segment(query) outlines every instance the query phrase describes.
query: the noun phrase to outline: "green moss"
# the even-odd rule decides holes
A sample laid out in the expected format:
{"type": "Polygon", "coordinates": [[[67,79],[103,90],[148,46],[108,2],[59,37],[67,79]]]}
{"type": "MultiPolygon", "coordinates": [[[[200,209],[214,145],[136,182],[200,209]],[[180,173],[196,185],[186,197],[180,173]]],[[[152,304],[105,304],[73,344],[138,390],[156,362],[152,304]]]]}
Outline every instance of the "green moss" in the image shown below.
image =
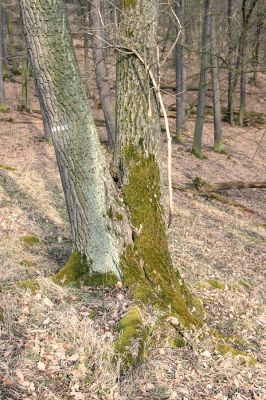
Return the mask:
{"type": "Polygon", "coordinates": [[[124,369],[135,365],[139,362],[144,360],[145,352],[145,342],[147,335],[143,322],[140,309],[136,306],[132,306],[127,312],[125,316],[120,320],[118,328],[119,332],[119,337],[115,343],[115,349],[122,359],[124,369]]]}
{"type": "Polygon", "coordinates": [[[123,219],[123,215],[121,213],[117,212],[116,212],[115,216],[118,221],[122,221],[123,219]]]}
{"type": "Polygon", "coordinates": [[[2,308],[0,306],[0,323],[1,325],[4,321],[4,313],[2,308]]]}
{"type": "Polygon", "coordinates": [[[20,237],[20,241],[24,244],[28,246],[32,246],[39,245],[40,243],[40,239],[35,235],[27,235],[20,237]]]}
{"type": "Polygon", "coordinates": [[[252,288],[251,287],[250,285],[247,281],[243,280],[241,280],[237,283],[240,283],[238,284],[248,289],[252,288]]]}
{"type": "Polygon", "coordinates": [[[228,153],[223,144],[224,143],[218,143],[220,144],[215,144],[214,148],[214,152],[221,154],[228,155],[228,153]]]}
{"type": "Polygon", "coordinates": [[[28,279],[26,280],[22,280],[17,282],[17,286],[24,289],[28,289],[33,292],[35,292],[40,289],[39,284],[36,280],[32,279],[28,279]]]}
{"type": "Polygon", "coordinates": [[[200,159],[204,159],[204,157],[202,153],[203,152],[196,149],[193,147],[191,152],[193,156],[194,155],[196,158],[200,159]]]}
{"type": "Polygon", "coordinates": [[[59,285],[64,285],[77,284],[80,280],[81,277],[85,274],[89,272],[89,269],[87,263],[86,257],[81,255],[79,251],[73,251],[67,262],[63,268],[53,276],[49,278],[59,285]]]}
{"type": "Polygon", "coordinates": [[[169,341],[169,347],[173,349],[176,348],[180,348],[185,346],[185,341],[181,335],[177,335],[175,338],[171,338],[169,341]]]}
{"type": "Polygon", "coordinates": [[[92,272],[88,272],[81,276],[80,281],[81,284],[87,286],[98,286],[113,287],[117,284],[118,280],[117,276],[114,274],[110,272],[106,273],[100,273],[96,272],[90,273],[92,272]]]}
{"type": "Polygon", "coordinates": [[[212,279],[208,280],[208,282],[212,287],[217,289],[224,290],[226,286],[225,284],[221,282],[216,279],[212,279]]]}
{"type": "Polygon", "coordinates": [[[195,177],[192,182],[193,186],[197,189],[199,189],[203,184],[202,179],[199,177],[195,177]]]}
{"type": "Polygon", "coordinates": [[[252,365],[256,364],[257,360],[256,359],[245,352],[234,348],[231,346],[227,344],[219,344],[216,346],[216,350],[222,355],[229,354],[235,357],[235,356],[239,356],[239,355],[247,358],[247,363],[248,365],[252,365]]]}
{"type": "Polygon", "coordinates": [[[130,212],[132,224],[135,228],[134,244],[127,247],[122,258],[122,268],[124,275],[124,284],[132,290],[134,297],[142,303],[155,305],[166,317],[172,315],[179,319],[180,325],[186,326],[202,324],[197,316],[201,308],[199,304],[189,292],[180,275],[174,270],[168,248],[163,212],[160,202],[160,175],[157,163],[153,155],[146,158],[139,154],[131,146],[126,153],[128,176],[128,184],[123,189],[125,202],[130,212]]]}
{"type": "Polygon", "coordinates": [[[73,285],[78,286],[82,285],[87,286],[101,286],[114,287],[118,280],[116,275],[111,273],[100,273],[91,271],[86,259],[85,255],[82,256],[79,251],[74,251],[69,258],[65,266],[55,275],[49,278],[59,285],[73,285]]]}
{"type": "Polygon", "coordinates": [[[113,220],[114,219],[114,215],[113,210],[111,205],[107,211],[107,214],[110,219],[113,220]]]}
{"type": "Polygon", "coordinates": [[[137,0],[123,0],[123,6],[124,8],[135,7],[137,2],[137,0]]]}
{"type": "Polygon", "coordinates": [[[9,166],[0,164],[0,169],[6,170],[9,171],[15,171],[16,169],[16,168],[9,166]]]}
{"type": "Polygon", "coordinates": [[[9,106],[8,108],[6,104],[0,103],[0,112],[4,112],[2,113],[9,112],[10,110],[9,106]]]}
{"type": "Polygon", "coordinates": [[[22,266],[29,267],[31,268],[36,266],[38,264],[34,261],[25,259],[23,260],[22,260],[18,263],[22,266]]]}

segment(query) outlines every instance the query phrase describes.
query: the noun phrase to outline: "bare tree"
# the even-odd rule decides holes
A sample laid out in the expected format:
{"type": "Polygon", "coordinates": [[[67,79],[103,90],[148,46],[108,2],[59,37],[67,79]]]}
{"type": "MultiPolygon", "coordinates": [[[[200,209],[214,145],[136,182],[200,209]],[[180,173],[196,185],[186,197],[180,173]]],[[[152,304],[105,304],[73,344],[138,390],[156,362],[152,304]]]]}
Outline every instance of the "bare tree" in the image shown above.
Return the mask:
{"type": "MultiPolygon", "coordinates": [[[[219,65],[217,51],[216,26],[216,17],[214,13],[212,13],[211,18],[211,68],[212,80],[213,102],[214,124],[214,151],[219,152],[224,152],[222,141],[222,129],[221,106],[220,84],[219,77],[219,65]]],[[[212,12],[216,11],[213,7],[212,12]]]]}
{"type": "Polygon", "coordinates": [[[185,120],[185,84],[183,55],[184,27],[184,0],[176,0],[176,15],[179,21],[180,25],[176,24],[177,35],[179,35],[182,29],[182,33],[177,42],[176,47],[176,140],[179,141],[181,137],[184,126],[185,120]]]}
{"type": "Polygon", "coordinates": [[[115,137],[115,118],[114,107],[112,107],[112,103],[111,99],[110,90],[108,82],[108,74],[106,65],[105,60],[103,48],[104,32],[104,28],[102,19],[101,14],[101,0],[90,0],[89,5],[90,3],[90,21],[92,32],[93,55],[95,67],[97,84],[99,92],[100,98],[101,103],[104,115],[106,124],[108,136],[108,140],[110,149],[114,149],[115,137]]]}
{"type": "Polygon", "coordinates": [[[194,134],[194,138],[193,142],[192,153],[197,157],[202,158],[202,136],[204,120],[205,112],[205,100],[207,79],[208,65],[208,61],[210,50],[210,23],[211,19],[210,10],[210,0],[205,0],[204,5],[204,14],[202,34],[201,57],[200,78],[198,95],[197,112],[194,134]]]}

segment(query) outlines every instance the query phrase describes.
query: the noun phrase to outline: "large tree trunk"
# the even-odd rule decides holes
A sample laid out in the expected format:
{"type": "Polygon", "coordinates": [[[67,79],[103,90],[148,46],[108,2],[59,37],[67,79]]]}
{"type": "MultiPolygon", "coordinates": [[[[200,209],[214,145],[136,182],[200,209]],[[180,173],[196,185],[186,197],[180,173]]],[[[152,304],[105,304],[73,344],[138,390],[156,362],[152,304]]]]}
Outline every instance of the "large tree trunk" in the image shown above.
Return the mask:
{"type": "Polygon", "coordinates": [[[75,56],[63,0],[20,0],[24,28],[28,49],[44,111],[47,117],[54,145],[69,216],[74,244],[73,263],[68,265],[69,271],[64,270],[58,277],[70,282],[81,273],[89,279],[92,273],[111,274],[117,279],[122,277],[120,265],[120,258],[125,242],[129,242],[129,229],[125,214],[116,195],[114,185],[101,150],[100,143],[92,117],[91,112],[88,107],[86,93],[82,83],[75,56]],[[79,261],[79,265],[75,265],[75,261],[79,261]]]}
{"type": "Polygon", "coordinates": [[[93,46],[93,56],[95,67],[97,84],[101,103],[105,119],[108,136],[109,147],[113,149],[115,141],[115,116],[114,109],[112,105],[110,90],[108,82],[108,75],[105,60],[103,48],[104,32],[104,27],[101,20],[101,0],[90,0],[90,23],[93,30],[92,42],[93,46]]]}
{"type": "Polygon", "coordinates": [[[193,142],[192,153],[197,157],[202,158],[202,136],[203,128],[205,113],[205,100],[207,80],[208,64],[209,55],[210,51],[210,37],[209,39],[210,31],[210,22],[211,18],[210,13],[210,0],[205,0],[204,7],[204,15],[202,35],[201,56],[200,78],[198,95],[197,112],[194,134],[194,138],[193,142]]]}
{"type": "Polygon", "coordinates": [[[214,123],[214,149],[216,152],[220,152],[224,151],[222,143],[222,128],[221,105],[220,87],[219,74],[219,66],[217,52],[216,26],[215,15],[212,14],[211,19],[211,67],[212,79],[213,101],[214,123]]]}
{"type": "Polygon", "coordinates": [[[125,50],[119,53],[117,64],[117,136],[114,160],[126,205],[129,210],[134,230],[134,243],[128,247],[124,255],[123,268],[125,279],[125,284],[131,287],[135,297],[144,304],[151,303],[160,309],[163,315],[177,315],[181,325],[189,325],[196,321],[191,310],[190,296],[178,272],[174,270],[168,247],[163,210],[161,203],[159,162],[160,124],[158,105],[153,83],[148,71],[151,70],[156,75],[154,68],[156,61],[157,2],[153,0],[137,0],[133,2],[124,2],[121,25],[119,30],[123,37],[119,46],[125,50]]]}

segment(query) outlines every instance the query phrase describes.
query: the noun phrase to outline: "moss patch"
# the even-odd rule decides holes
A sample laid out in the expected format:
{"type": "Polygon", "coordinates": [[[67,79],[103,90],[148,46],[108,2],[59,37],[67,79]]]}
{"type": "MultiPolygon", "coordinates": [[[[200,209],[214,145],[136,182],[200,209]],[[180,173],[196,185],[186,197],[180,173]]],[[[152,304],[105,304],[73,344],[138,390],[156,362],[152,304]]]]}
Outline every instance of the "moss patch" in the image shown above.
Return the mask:
{"type": "Polygon", "coordinates": [[[219,154],[228,155],[228,153],[223,144],[224,143],[218,143],[220,144],[216,144],[214,147],[214,152],[218,153],[219,154]]]}
{"type": "Polygon", "coordinates": [[[38,264],[34,261],[25,259],[23,260],[22,260],[18,263],[22,266],[28,267],[31,268],[36,266],[38,264]]]}
{"type": "Polygon", "coordinates": [[[15,171],[16,169],[16,168],[9,166],[0,164],[0,169],[10,171],[15,171]]]}
{"type": "Polygon", "coordinates": [[[88,272],[89,272],[89,269],[87,263],[86,257],[81,255],[79,251],[74,251],[69,258],[67,262],[64,267],[53,276],[50,277],[51,280],[56,283],[60,285],[64,285],[77,284],[82,276],[88,272]]]}
{"type": "Polygon", "coordinates": [[[28,279],[26,280],[22,280],[17,282],[17,286],[18,286],[23,289],[28,289],[32,292],[34,292],[38,291],[40,287],[38,282],[36,280],[32,279],[28,279]]]}
{"type": "Polygon", "coordinates": [[[9,106],[8,108],[5,104],[0,104],[0,112],[4,113],[9,112],[10,108],[9,110],[9,106]]]}
{"type": "Polygon", "coordinates": [[[124,365],[123,366],[124,369],[135,365],[139,362],[144,360],[145,352],[145,341],[147,334],[143,322],[140,309],[136,306],[132,306],[127,312],[125,316],[120,320],[118,328],[120,334],[118,338],[115,343],[115,349],[122,359],[124,365]]]}
{"type": "Polygon", "coordinates": [[[20,237],[20,241],[24,244],[28,246],[32,246],[39,245],[41,243],[39,238],[35,235],[27,235],[20,237]]]}
{"type": "Polygon", "coordinates": [[[157,307],[165,317],[173,315],[179,320],[180,324],[186,327],[193,325],[202,325],[198,316],[201,309],[199,302],[190,294],[179,273],[174,270],[168,248],[163,212],[160,202],[160,175],[157,163],[153,154],[146,158],[140,155],[130,147],[126,153],[127,157],[128,183],[123,188],[125,202],[129,209],[132,223],[135,228],[134,244],[127,247],[122,258],[122,268],[124,275],[124,285],[131,288],[134,298],[145,304],[151,304],[157,307]]]}
{"type": "Polygon", "coordinates": [[[235,356],[239,356],[239,355],[247,358],[247,363],[248,365],[252,365],[256,364],[257,360],[256,359],[245,352],[234,348],[231,346],[227,344],[219,344],[216,346],[216,350],[222,355],[229,354],[235,357],[235,356]]]}
{"type": "Polygon", "coordinates": [[[111,273],[100,273],[91,271],[86,259],[85,255],[82,256],[79,251],[74,251],[69,258],[65,266],[55,275],[49,278],[59,285],[73,285],[78,286],[82,285],[87,286],[101,286],[114,287],[118,280],[116,275],[111,273]]]}
{"type": "Polygon", "coordinates": [[[227,287],[226,286],[223,282],[221,282],[216,279],[212,279],[208,280],[209,285],[213,287],[214,288],[218,289],[223,290],[227,287]]]}

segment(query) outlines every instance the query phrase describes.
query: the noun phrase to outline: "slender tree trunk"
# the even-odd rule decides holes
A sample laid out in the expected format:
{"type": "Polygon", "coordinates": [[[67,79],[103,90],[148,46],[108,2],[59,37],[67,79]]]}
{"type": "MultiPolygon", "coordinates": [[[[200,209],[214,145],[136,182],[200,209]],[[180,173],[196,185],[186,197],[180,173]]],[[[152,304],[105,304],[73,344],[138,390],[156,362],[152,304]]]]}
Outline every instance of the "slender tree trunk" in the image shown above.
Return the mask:
{"type": "Polygon", "coordinates": [[[123,250],[125,242],[129,241],[129,228],[124,211],[121,207],[105,160],[102,153],[100,143],[92,117],[91,112],[88,107],[85,89],[82,83],[76,60],[66,13],[63,0],[20,0],[24,29],[26,36],[28,50],[33,68],[44,111],[48,120],[57,159],[69,216],[75,251],[72,258],[63,270],[59,274],[58,279],[68,282],[75,281],[81,274],[88,283],[92,273],[111,274],[117,279],[122,277],[120,266],[120,256],[123,250]]]}
{"type": "Polygon", "coordinates": [[[213,101],[214,123],[214,150],[217,152],[222,152],[224,151],[222,143],[222,128],[221,105],[220,87],[219,74],[219,66],[217,54],[216,24],[215,15],[212,14],[211,19],[211,69],[212,79],[213,101]]]}
{"type": "MultiPolygon", "coordinates": [[[[29,85],[30,77],[30,64],[28,56],[27,55],[23,58],[22,63],[22,76],[21,74],[22,82],[21,102],[19,107],[20,111],[30,112],[31,110],[30,95],[30,89],[29,85]]],[[[26,51],[26,48],[23,49],[26,51]]]]}
{"type": "Polygon", "coordinates": [[[205,0],[204,7],[204,15],[202,35],[201,61],[200,78],[198,96],[197,113],[195,127],[193,145],[192,149],[192,153],[197,157],[202,158],[202,136],[203,128],[205,113],[205,100],[207,80],[208,64],[209,55],[210,51],[210,22],[211,18],[210,13],[210,0],[205,0]]]}
{"type": "Polygon", "coordinates": [[[266,10],[266,8],[265,7],[265,11],[257,11],[256,31],[255,35],[255,39],[253,47],[252,56],[252,64],[254,69],[253,76],[251,82],[255,84],[257,83],[257,69],[259,65],[259,52],[261,39],[261,35],[263,31],[264,27],[264,18],[266,10]]]}
{"type": "Polygon", "coordinates": [[[114,149],[115,137],[115,114],[112,105],[110,90],[108,82],[108,75],[103,51],[104,29],[102,25],[101,16],[101,0],[90,0],[90,21],[93,32],[92,42],[93,44],[93,56],[95,65],[96,73],[96,77],[99,94],[102,107],[105,119],[108,136],[109,145],[110,149],[114,149]]]}
{"type": "Polygon", "coordinates": [[[184,126],[185,120],[185,109],[184,76],[183,53],[184,22],[183,14],[184,10],[184,0],[176,0],[176,14],[179,20],[181,27],[177,24],[177,35],[180,34],[182,28],[182,33],[176,45],[176,140],[179,141],[181,137],[184,126]]]}
{"type": "MultiPolygon", "coordinates": [[[[1,24],[0,31],[0,111],[4,111],[6,107],[5,106],[5,99],[4,80],[4,64],[3,59],[4,61],[3,46],[3,39],[4,39],[3,35],[4,35],[3,27],[1,24]]],[[[3,4],[0,4],[0,23],[3,19],[3,12],[4,12],[3,8],[3,4]]]]}
{"type": "Polygon", "coordinates": [[[228,121],[232,126],[234,123],[234,119],[233,98],[233,62],[234,48],[233,44],[232,19],[232,0],[228,0],[227,3],[228,28],[228,46],[229,50],[228,55],[228,99],[227,111],[228,117],[228,121]]]}
{"type": "Polygon", "coordinates": [[[4,80],[7,77],[8,73],[8,61],[7,40],[7,36],[6,15],[6,2],[2,0],[1,4],[0,5],[1,10],[0,15],[0,30],[1,42],[0,44],[2,48],[1,50],[2,56],[2,67],[4,80]]]}
{"type": "Polygon", "coordinates": [[[17,57],[16,51],[14,38],[12,14],[12,5],[11,0],[8,0],[7,3],[8,7],[7,8],[7,21],[8,41],[8,48],[9,56],[11,59],[11,66],[12,64],[11,70],[12,74],[17,75],[19,74],[19,72],[17,60],[16,55],[17,57]]]}

